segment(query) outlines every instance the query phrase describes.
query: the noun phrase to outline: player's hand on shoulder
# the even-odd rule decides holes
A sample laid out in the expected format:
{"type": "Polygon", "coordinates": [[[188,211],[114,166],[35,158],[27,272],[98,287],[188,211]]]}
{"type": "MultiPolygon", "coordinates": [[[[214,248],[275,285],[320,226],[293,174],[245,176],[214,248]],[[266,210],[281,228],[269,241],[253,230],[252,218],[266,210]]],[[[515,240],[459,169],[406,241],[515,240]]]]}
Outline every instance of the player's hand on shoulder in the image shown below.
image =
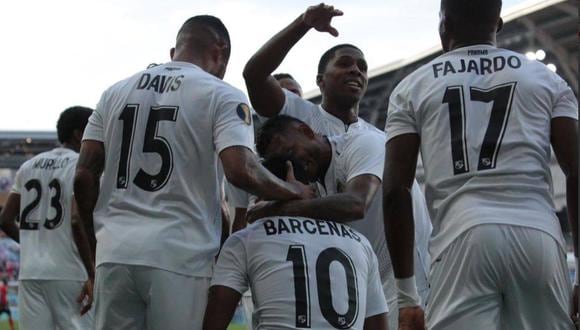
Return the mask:
{"type": "Polygon", "coordinates": [[[299,199],[311,199],[316,197],[316,189],[311,185],[303,183],[296,179],[294,173],[293,167],[291,162],[287,160],[286,164],[287,170],[286,177],[286,181],[294,188],[294,192],[299,196],[299,199]]]}
{"type": "Polygon", "coordinates": [[[83,315],[89,311],[91,309],[93,301],[93,279],[89,278],[84,284],[82,288],[81,292],[77,299],[77,302],[81,305],[81,309],[80,311],[81,315],[83,315]]]}
{"type": "Polygon", "coordinates": [[[404,307],[399,309],[399,330],[424,330],[425,328],[424,312],[418,305],[414,307],[404,307]]]}
{"type": "Polygon", "coordinates": [[[335,28],[330,25],[332,18],[336,16],[342,16],[343,12],[331,6],[321,3],[318,5],[309,7],[303,15],[302,17],[303,21],[307,26],[315,28],[318,32],[327,32],[334,36],[338,36],[338,32],[335,28]]]}

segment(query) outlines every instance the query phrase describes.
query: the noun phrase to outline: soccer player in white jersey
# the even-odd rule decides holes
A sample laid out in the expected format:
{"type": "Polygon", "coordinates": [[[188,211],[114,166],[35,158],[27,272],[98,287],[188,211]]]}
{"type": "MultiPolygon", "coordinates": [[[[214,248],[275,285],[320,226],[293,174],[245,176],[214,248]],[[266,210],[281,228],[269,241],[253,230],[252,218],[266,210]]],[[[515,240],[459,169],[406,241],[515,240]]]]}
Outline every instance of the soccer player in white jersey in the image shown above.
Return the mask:
{"type": "Polygon", "coordinates": [[[92,306],[92,283],[94,276],[94,269],[92,257],[86,235],[78,217],[73,195],[73,185],[74,173],[84,129],[92,112],[89,108],[74,106],[62,112],[57,123],[57,134],[62,146],[37,155],[24,163],[17,172],[14,185],[0,216],[2,230],[10,237],[20,243],[19,303],[20,329],[51,329],[84,330],[92,328],[92,313],[85,314],[92,306]],[[19,216],[19,228],[15,222],[19,216]]]}
{"type": "Polygon", "coordinates": [[[567,272],[565,244],[552,199],[552,185],[549,167],[551,145],[567,179],[567,200],[576,256],[578,220],[578,158],[577,99],[565,82],[540,62],[528,60],[520,54],[495,47],[496,33],[502,26],[500,0],[442,0],[440,34],[444,53],[403,80],[391,94],[386,128],[388,138],[384,179],[386,232],[392,226],[399,230],[388,237],[400,293],[406,308],[401,320],[421,323],[421,311],[414,300],[414,284],[406,279],[413,274],[411,256],[413,224],[408,191],[414,176],[418,152],[421,151],[426,178],[426,195],[434,226],[430,249],[434,260],[431,272],[431,294],[426,316],[428,329],[573,329],[569,312],[571,288],[567,272]]]}
{"type": "Polygon", "coordinates": [[[281,181],[263,168],[252,151],[254,145],[251,114],[244,94],[223,81],[230,52],[230,39],[226,28],[217,17],[202,15],[187,19],[178,33],[175,47],[170,52],[172,61],[140,72],[115,84],[104,92],[84,134],[75,181],[75,192],[79,201],[80,214],[88,227],[94,226],[96,234],[96,329],[197,329],[201,327],[214,260],[220,244],[220,203],[218,161],[222,163],[224,172],[229,182],[264,199],[292,199],[311,196],[312,191],[301,183],[281,181]]]}
{"type": "Polygon", "coordinates": [[[377,259],[367,239],[362,235],[348,226],[330,221],[278,216],[261,219],[244,229],[235,233],[226,242],[220,253],[210,288],[210,295],[204,322],[204,330],[226,330],[242,294],[250,287],[255,305],[255,329],[365,329],[382,330],[387,329],[387,306],[381,288],[377,259]]]}
{"type": "MultiPolygon", "coordinates": [[[[248,221],[255,219],[273,215],[305,216],[310,218],[323,219],[345,222],[363,234],[370,242],[379,259],[379,266],[384,294],[390,307],[397,308],[395,285],[384,233],[380,187],[383,169],[385,136],[381,132],[362,130],[329,137],[316,134],[303,122],[296,118],[280,114],[266,122],[259,132],[257,143],[258,154],[265,159],[266,166],[279,175],[285,171],[285,162],[290,161],[293,165],[297,179],[306,182],[318,183],[320,198],[297,203],[293,202],[260,203],[249,210],[248,221]]],[[[389,315],[389,325],[395,327],[398,319],[389,315]]]]}
{"type": "MultiPolygon", "coordinates": [[[[265,117],[271,117],[282,114],[301,119],[317,133],[330,136],[358,130],[368,130],[380,132],[377,128],[358,116],[359,102],[363,98],[368,82],[367,65],[363,52],[354,45],[342,44],[331,48],[321,56],[318,66],[318,73],[316,79],[322,95],[322,104],[318,105],[298,97],[280,88],[271,74],[280,64],[291,48],[312,28],[322,32],[328,32],[335,36],[339,33],[330,25],[332,17],[343,14],[332,7],[321,4],[310,8],[287,27],[276,35],[257,52],[246,65],[244,75],[252,105],[258,114],[265,117]]],[[[427,247],[431,231],[431,224],[422,193],[416,181],[413,193],[416,218],[416,245],[415,268],[416,278],[424,303],[428,293],[428,285],[427,276],[429,272],[430,259],[427,247]]],[[[391,319],[397,316],[397,310],[390,312],[391,319]]],[[[378,262],[382,262],[380,255],[378,262]]]]}
{"type": "MultiPolygon", "coordinates": [[[[234,208],[234,219],[232,225],[232,233],[238,230],[245,228],[246,224],[246,215],[247,209],[250,203],[250,195],[245,191],[235,187],[228,183],[226,183],[226,193],[229,205],[234,208]]],[[[302,89],[299,83],[295,80],[293,76],[287,73],[277,73],[273,75],[274,78],[282,88],[295,94],[302,98],[302,89]]]]}

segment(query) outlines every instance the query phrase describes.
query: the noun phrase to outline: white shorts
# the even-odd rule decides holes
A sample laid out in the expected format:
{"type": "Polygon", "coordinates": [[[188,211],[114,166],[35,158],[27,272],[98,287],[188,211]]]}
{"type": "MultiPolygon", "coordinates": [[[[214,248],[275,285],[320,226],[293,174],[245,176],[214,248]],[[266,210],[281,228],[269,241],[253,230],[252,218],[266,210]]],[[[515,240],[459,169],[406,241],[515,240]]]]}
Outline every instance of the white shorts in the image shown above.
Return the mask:
{"type": "Polygon", "coordinates": [[[559,243],[550,235],[542,231],[526,227],[507,225],[487,224],[474,227],[461,234],[431,265],[431,290],[426,312],[427,324],[428,329],[436,330],[475,329],[481,330],[510,329],[542,330],[573,329],[573,324],[568,314],[571,294],[571,284],[567,272],[565,253],[559,243]]]}
{"type": "Polygon", "coordinates": [[[93,313],[90,311],[83,316],[80,315],[81,306],[76,300],[79,296],[84,285],[84,281],[58,280],[20,280],[18,293],[20,321],[19,320],[20,329],[25,330],[49,329],[72,330],[84,330],[93,329],[93,313]]]}
{"type": "Polygon", "coordinates": [[[95,313],[96,329],[111,330],[120,329],[127,330],[131,329],[140,330],[162,330],[201,329],[206,306],[210,278],[189,276],[151,267],[108,263],[99,265],[96,270],[95,291],[96,302],[95,307],[95,313]]]}

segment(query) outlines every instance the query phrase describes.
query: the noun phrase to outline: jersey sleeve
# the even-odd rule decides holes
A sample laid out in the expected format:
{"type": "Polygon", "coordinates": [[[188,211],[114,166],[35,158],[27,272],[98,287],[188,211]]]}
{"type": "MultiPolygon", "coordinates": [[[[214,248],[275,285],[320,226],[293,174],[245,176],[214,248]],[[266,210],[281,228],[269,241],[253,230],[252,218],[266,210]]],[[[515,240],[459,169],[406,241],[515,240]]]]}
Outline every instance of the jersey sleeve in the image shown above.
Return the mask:
{"type": "Polygon", "coordinates": [[[243,245],[243,242],[236,234],[227,239],[223,246],[219,255],[217,263],[214,269],[213,277],[211,282],[211,286],[219,285],[228,287],[242,294],[248,289],[247,262],[246,251],[243,245]]]}
{"type": "Polygon", "coordinates": [[[367,290],[365,318],[388,312],[388,307],[382,286],[379,273],[377,257],[369,246],[367,254],[369,255],[369,275],[367,279],[367,290]]]}
{"type": "Polygon", "coordinates": [[[21,194],[22,188],[22,170],[23,172],[22,166],[17,172],[15,176],[14,183],[12,186],[10,193],[21,194]]]}
{"type": "Polygon", "coordinates": [[[220,87],[221,92],[216,92],[217,99],[215,104],[216,106],[213,124],[213,136],[215,149],[218,154],[226,148],[234,146],[242,146],[252,150],[254,149],[254,134],[252,122],[252,115],[245,95],[240,91],[230,86],[220,87]]]}
{"type": "Polygon", "coordinates": [[[285,102],[279,114],[284,115],[290,116],[301,120],[305,122],[309,125],[311,125],[312,118],[315,113],[312,108],[317,107],[311,102],[302,98],[295,94],[285,89],[283,89],[285,96],[285,102]]]}
{"type": "Polygon", "coordinates": [[[104,126],[105,126],[103,113],[104,113],[106,105],[105,99],[106,91],[102,96],[96,108],[93,112],[89,118],[87,125],[84,132],[82,140],[93,140],[97,141],[104,142],[104,126]]]}
{"type": "Polygon", "coordinates": [[[578,103],[576,98],[572,90],[564,80],[559,77],[555,77],[557,78],[555,84],[556,88],[555,97],[555,102],[552,111],[552,118],[561,117],[567,117],[575,119],[578,119],[578,103]]]}
{"type": "Polygon", "coordinates": [[[235,208],[248,208],[249,202],[249,193],[232,185],[232,184],[226,181],[226,193],[228,200],[229,205],[235,208]]]}
{"type": "Polygon", "coordinates": [[[404,80],[392,93],[389,99],[387,118],[385,128],[385,132],[387,135],[387,141],[397,136],[412,133],[419,133],[415,114],[409,95],[406,81],[404,80]]]}
{"type": "Polygon", "coordinates": [[[346,159],[346,165],[347,169],[346,174],[346,182],[358,176],[366,174],[370,174],[375,176],[382,180],[384,163],[385,141],[384,135],[370,132],[359,133],[353,138],[347,149],[344,150],[346,159]]]}

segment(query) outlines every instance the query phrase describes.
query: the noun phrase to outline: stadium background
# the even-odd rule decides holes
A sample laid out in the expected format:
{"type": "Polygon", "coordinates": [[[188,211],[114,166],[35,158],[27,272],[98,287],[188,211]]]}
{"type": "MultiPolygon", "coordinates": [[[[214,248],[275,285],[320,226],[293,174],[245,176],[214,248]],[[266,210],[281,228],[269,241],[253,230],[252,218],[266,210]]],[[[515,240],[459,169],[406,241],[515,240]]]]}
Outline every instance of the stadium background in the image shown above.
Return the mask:
{"type": "MultiPolygon", "coordinates": [[[[579,35],[578,31],[579,17],[577,3],[572,0],[549,0],[533,4],[503,17],[505,23],[503,31],[498,35],[498,46],[522,53],[532,60],[537,60],[546,64],[568,82],[578,97],[578,49],[579,35]]],[[[360,116],[381,129],[384,125],[387,111],[388,98],[395,86],[407,75],[422,65],[441,54],[441,47],[437,45],[413,56],[370,70],[368,90],[360,105],[360,116]]],[[[56,132],[24,131],[0,131],[0,207],[4,204],[13,182],[16,171],[24,161],[41,152],[51,149],[57,145],[56,132]]],[[[18,320],[17,295],[17,281],[19,262],[18,245],[0,233],[0,278],[7,278],[9,282],[9,302],[13,316],[18,320]]],[[[568,243],[568,251],[572,250],[571,236],[567,223],[564,178],[555,159],[552,159],[551,168],[554,184],[554,198],[558,215],[568,243]]],[[[245,329],[242,313],[237,311],[231,329],[245,329]]],[[[306,93],[305,97],[316,103],[320,102],[320,93],[316,90],[306,93]]],[[[417,176],[418,182],[423,183],[423,173],[422,164],[418,164],[417,176]]],[[[7,329],[6,316],[0,317],[0,330],[7,329]]],[[[569,263],[572,275],[573,263],[569,254],[569,263]]]]}

